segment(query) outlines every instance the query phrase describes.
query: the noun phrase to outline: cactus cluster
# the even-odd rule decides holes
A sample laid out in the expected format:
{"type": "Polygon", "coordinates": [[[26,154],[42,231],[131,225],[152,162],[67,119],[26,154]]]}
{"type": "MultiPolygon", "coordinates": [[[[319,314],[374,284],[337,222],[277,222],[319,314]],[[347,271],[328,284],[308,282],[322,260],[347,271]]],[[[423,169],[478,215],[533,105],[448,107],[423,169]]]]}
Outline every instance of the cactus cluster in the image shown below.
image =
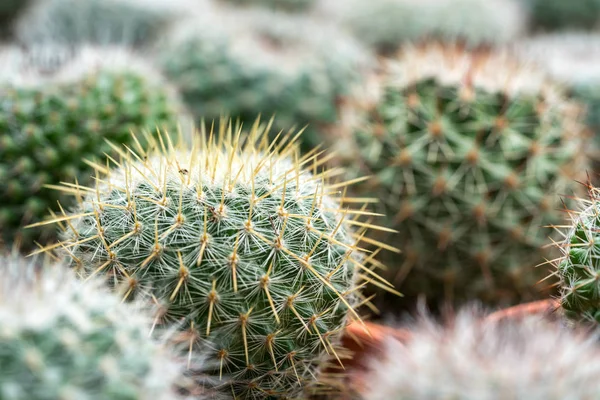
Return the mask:
{"type": "Polygon", "coordinates": [[[368,1],[356,0],[343,1],[333,0],[324,0],[320,8],[329,18],[336,18],[359,38],[367,44],[385,52],[396,49],[407,42],[421,41],[427,39],[435,39],[452,41],[459,40],[472,47],[506,43],[521,35],[526,29],[526,13],[520,1],[508,0],[372,0],[368,1]]]}
{"type": "Polygon", "coordinates": [[[84,284],[64,265],[45,265],[41,267],[37,263],[13,256],[1,256],[0,262],[0,363],[2,370],[0,377],[0,398],[7,400],[32,399],[88,399],[92,400],[113,399],[127,400],[150,399],[172,400],[177,398],[175,386],[182,371],[171,354],[159,344],[148,339],[152,321],[137,305],[121,303],[119,298],[102,287],[98,280],[84,284]]]}
{"type": "Polygon", "coordinates": [[[306,16],[288,15],[265,10],[224,10],[207,3],[202,15],[192,18],[191,24],[184,24],[173,32],[159,53],[160,62],[166,74],[181,91],[183,99],[197,118],[215,119],[225,114],[250,124],[259,115],[276,116],[276,128],[288,130],[294,126],[298,128],[310,124],[302,139],[307,149],[320,143],[319,128],[337,121],[338,101],[358,79],[361,68],[369,63],[371,57],[357,42],[329,24],[315,22],[306,16]]]}
{"type": "Polygon", "coordinates": [[[372,175],[371,179],[361,184],[357,189],[380,199],[391,226],[399,232],[393,237],[403,251],[402,260],[392,272],[403,293],[411,296],[424,295],[436,306],[441,299],[450,303],[477,298],[493,304],[505,304],[536,298],[544,288],[535,284],[547,275],[542,268],[534,269],[547,255],[541,248],[550,232],[542,226],[562,221],[557,193],[568,195],[578,188],[573,178],[586,171],[582,145],[587,142],[577,118],[579,111],[563,97],[557,88],[547,83],[543,74],[516,63],[508,54],[466,51],[460,47],[428,45],[406,49],[388,67],[388,71],[371,100],[367,102],[359,117],[347,123],[346,140],[355,151],[346,151],[354,174],[372,175]]]}
{"type": "Polygon", "coordinates": [[[81,49],[75,57],[59,66],[48,76],[35,65],[18,64],[13,67],[22,68],[17,74],[7,73],[2,76],[0,106],[0,231],[2,238],[9,243],[21,235],[24,243],[51,233],[37,230],[19,230],[22,225],[37,221],[47,214],[48,209],[55,209],[57,200],[66,199],[58,192],[45,189],[43,185],[55,185],[63,181],[77,181],[83,184],[89,183],[92,175],[84,159],[93,160],[111,152],[106,139],[128,144],[131,140],[130,132],[169,124],[173,126],[178,104],[154,72],[136,59],[116,51],[93,49],[81,49]]]}
{"type": "Polygon", "coordinates": [[[600,285],[597,280],[600,273],[600,250],[599,246],[600,218],[600,190],[590,185],[589,190],[589,198],[580,201],[579,208],[569,212],[572,220],[568,228],[564,233],[564,240],[556,243],[564,256],[556,261],[557,274],[560,278],[560,298],[562,307],[565,311],[566,315],[575,320],[585,320],[600,323],[600,285]]]}
{"type": "Polygon", "coordinates": [[[526,399],[530,400],[589,399],[595,398],[600,391],[600,385],[596,377],[600,371],[600,350],[597,345],[597,337],[566,329],[556,323],[546,322],[535,317],[503,322],[481,321],[478,313],[464,310],[445,326],[426,318],[422,318],[407,341],[402,343],[389,338],[385,350],[385,358],[371,359],[371,371],[365,376],[362,397],[366,400],[411,399],[447,399],[480,400],[526,399]]]}
{"type": "Polygon", "coordinates": [[[134,47],[144,46],[153,43],[162,33],[178,11],[171,3],[177,3],[178,0],[169,1],[169,7],[157,0],[36,0],[20,17],[16,24],[15,33],[17,41],[25,45],[61,43],[68,45],[84,44],[105,45],[113,45],[117,44],[134,47]]]}
{"type": "Polygon", "coordinates": [[[560,0],[526,0],[525,4],[530,7],[531,23],[534,29],[544,30],[579,29],[590,29],[597,28],[600,24],[600,0],[579,0],[575,2],[571,2],[560,0]]]}
{"type": "Polygon", "coordinates": [[[248,131],[224,122],[214,130],[204,131],[193,147],[168,145],[168,140],[151,141],[148,147],[121,153],[117,169],[110,170],[101,165],[95,166],[100,174],[96,187],[66,186],[67,192],[76,189],[83,194],[75,211],[55,220],[64,229],[61,242],[46,249],[61,248],[70,256],[71,266],[84,276],[104,275],[129,298],[151,295],[161,306],[161,322],[178,324],[184,335],[215,369],[201,372],[218,377],[216,388],[241,398],[293,398],[313,380],[325,355],[337,356],[336,345],[348,317],[359,318],[354,309],[360,299],[356,283],[364,278],[376,281],[376,275],[368,268],[378,266],[371,255],[362,255],[359,245],[367,229],[375,226],[357,219],[371,214],[353,206],[354,199],[345,196],[345,183],[327,184],[336,171],[318,171],[324,161],[311,154],[300,158],[292,137],[269,144],[268,127],[257,123],[248,131]]]}

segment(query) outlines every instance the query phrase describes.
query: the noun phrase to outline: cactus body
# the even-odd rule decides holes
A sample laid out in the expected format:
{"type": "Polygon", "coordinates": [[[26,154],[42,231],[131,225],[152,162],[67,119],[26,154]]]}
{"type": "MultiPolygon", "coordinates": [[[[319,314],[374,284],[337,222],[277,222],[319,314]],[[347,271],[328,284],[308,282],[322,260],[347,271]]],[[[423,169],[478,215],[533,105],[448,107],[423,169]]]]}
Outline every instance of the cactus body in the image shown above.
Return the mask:
{"type": "Polygon", "coordinates": [[[436,307],[440,300],[456,302],[477,298],[493,304],[503,304],[535,298],[543,290],[535,283],[546,275],[542,267],[536,270],[534,266],[543,262],[545,253],[539,249],[550,232],[541,227],[560,221],[559,200],[553,193],[571,193],[576,186],[571,177],[585,170],[581,147],[585,139],[577,119],[578,110],[560,96],[560,92],[544,81],[543,75],[521,66],[502,54],[465,52],[462,48],[430,45],[405,51],[389,68],[379,93],[367,103],[364,115],[352,123],[354,153],[350,152],[349,165],[359,165],[360,174],[373,175],[359,189],[379,198],[392,226],[399,232],[396,237],[404,254],[392,270],[404,294],[415,296],[423,292],[436,307]]]}
{"type": "Polygon", "coordinates": [[[233,393],[239,398],[294,398],[313,378],[327,352],[332,354],[349,312],[356,317],[352,308],[358,295],[355,284],[360,275],[355,272],[362,259],[351,224],[362,226],[361,222],[348,220],[333,190],[344,186],[328,186],[321,176],[307,172],[319,162],[313,158],[294,162],[297,155],[294,144],[268,144],[265,130],[257,125],[247,135],[222,123],[218,133],[206,135],[190,149],[139,149],[139,156],[124,154],[120,169],[112,171],[103,178],[104,182],[86,196],[70,219],[70,227],[64,231],[62,244],[72,257],[72,265],[86,275],[106,275],[131,298],[150,294],[163,306],[162,319],[164,323],[186,321],[181,327],[198,349],[208,348],[207,360],[218,367],[204,372],[219,377],[217,385],[224,393],[233,393]]]}
{"type": "Polygon", "coordinates": [[[597,277],[600,272],[600,262],[598,244],[598,230],[600,226],[600,193],[597,188],[589,186],[589,199],[580,201],[579,210],[571,211],[572,222],[570,227],[565,233],[565,240],[557,245],[563,253],[564,257],[557,261],[557,272],[560,278],[561,304],[567,315],[575,320],[586,320],[600,323],[600,286],[597,281],[597,277]]]}
{"type": "Polygon", "coordinates": [[[315,0],[226,0],[229,2],[234,4],[251,6],[262,6],[272,8],[277,10],[296,11],[302,11],[310,8],[315,2],[315,0]]]}
{"type": "Polygon", "coordinates": [[[1,85],[2,97],[0,101],[0,130],[2,134],[0,145],[0,234],[8,243],[21,234],[24,243],[45,236],[40,230],[19,231],[20,226],[37,221],[56,205],[56,201],[67,198],[57,192],[42,187],[76,179],[81,183],[89,183],[92,175],[84,161],[102,157],[112,149],[104,140],[109,139],[117,143],[130,143],[130,130],[151,129],[173,123],[177,107],[176,102],[158,79],[154,81],[148,69],[136,67],[135,60],[125,57],[121,58],[110,52],[86,51],[56,70],[50,78],[35,77],[36,73],[20,72],[16,75],[9,74],[1,85]]]}
{"type": "Polygon", "coordinates": [[[287,130],[293,127],[300,128],[308,124],[308,130],[302,137],[305,151],[322,142],[319,136],[320,128],[335,123],[338,118],[338,101],[359,78],[357,71],[369,64],[370,55],[354,40],[327,23],[318,24],[305,16],[284,15],[266,10],[230,9],[225,7],[211,11],[209,5],[202,16],[192,19],[192,26],[184,25],[174,32],[159,56],[165,73],[179,89],[185,102],[197,118],[204,117],[212,120],[226,114],[250,125],[258,115],[276,116],[276,128],[287,130]]]}
{"type": "Polygon", "coordinates": [[[526,29],[526,13],[519,1],[505,0],[374,0],[367,1],[357,0],[340,1],[334,0],[324,0],[321,9],[328,18],[338,19],[340,23],[355,33],[357,38],[381,51],[385,52],[396,49],[407,42],[417,42],[428,39],[434,39],[454,41],[459,40],[472,47],[506,43],[521,35],[526,29]]]}
{"type": "Polygon", "coordinates": [[[0,257],[0,362],[2,369],[0,380],[0,398],[7,400],[30,399],[117,399],[122,400],[155,399],[171,400],[178,398],[173,387],[181,370],[166,350],[148,338],[152,320],[132,304],[120,304],[121,300],[95,282],[82,284],[69,269],[60,265],[45,266],[40,270],[33,263],[14,257],[0,257]]]}
{"type": "Polygon", "coordinates": [[[520,399],[540,400],[581,399],[594,398],[600,390],[600,385],[595,377],[600,371],[600,350],[595,336],[572,331],[555,323],[546,322],[539,317],[530,317],[501,322],[482,321],[470,312],[463,311],[448,324],[443,326],[429,319],[421,319],[411,333],[411,338],[402,343],[389,339],[382,358],[370,360],[371,370],[363,380],[365,385],[361,392],[365,400],[409,399],[433,400],[438,399],[485,400],[520,399]]]}

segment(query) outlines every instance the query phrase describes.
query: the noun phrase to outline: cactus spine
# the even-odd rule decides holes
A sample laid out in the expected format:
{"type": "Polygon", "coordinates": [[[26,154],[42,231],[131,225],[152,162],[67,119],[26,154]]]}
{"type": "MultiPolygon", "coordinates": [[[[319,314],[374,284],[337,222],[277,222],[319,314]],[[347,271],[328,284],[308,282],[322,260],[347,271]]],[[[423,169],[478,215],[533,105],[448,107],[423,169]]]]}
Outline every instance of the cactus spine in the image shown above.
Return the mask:
{"type": "Polygon", "coordinates": [[[361,277],[357,270],[376,263],[371,256],[365,258],[358,249],[358,243],[370,225],[354,218],[370,214],[350,206],[354,201],[345,195],[345,183],[328,185],[328,177],[340,171],[317,171],[323,162],[313,155],[299,158],[294,140],[269,143],[266,128],[257,122],[248,133],[222,122],[217,131],[205,132],[191,148],[166,146],[164,139],[130,153],[122,151],[118,169],[110,171],[98,165],[102,177],[96,187],[80,189],[85,195],[74,212],[56,220],[65,222],[62,242],[49,248],[64,248],[71,257],[71,264],[85,276],[105,275],[130,298],[151,294],[163,307],[163,323],[186,321],[181,328],[196,343],[206,343],[199,350],[208,348],[207,362],[218,366],[212,371],[202,371],[218,377],[217,387],[240,398],[294,398],[314,377],[325,354],[336,355],[336,344],[349,314],[354,319],[359,318],[354,310],[360,296],[356,284],[361,277]]]}
{"type": "Polygon", "coordinates": [[[404,252],[402,260],[393,271],[399,283],[410,270],[401,290],[408,295],[423,293],[437,306],[440,300],[456,302],[477,298],[493,304],[511,303],[534,298],[543,290],[535,284],[546,275],[544,271],[532,267],[543,262],[545,253],[540,251],[548,233],[542,226],[560,221],[559,204],[553,193],[571,193],[577,187],[572,178],[586,169],[582,146],[586,141],[578,119],[579,113],[543,75],[522,66],[504,54],[468,52],[457,46],[447,47],[429,45],[406,50],[389,66],[387,78],[379,86],[381,93],[366,106],[366,113],[351,124],[350,141],[356,150],[348,164],[357,166],[360,175],[374,175],[358,189],[380,198],[391,225],[398,231],[399,246],[404,252]]]}
{"type": "Polygon", "coordinates": [[[119,298],[102,287],[98,281],[83,284],[64,265],[48,265],[40,268],[33,262],[11,256],[2,256],[0,260],[0,360],[3,369],[0,378],[0,398],[7,400],[30,399],[84,399],[99,400],[108,398],[125,400],[148,399],[172,400],[178,398],[174,386],[182,372],[175,360],[162,346],[148,339],[152,320],[134,304],[122,304],[119,298]]]}

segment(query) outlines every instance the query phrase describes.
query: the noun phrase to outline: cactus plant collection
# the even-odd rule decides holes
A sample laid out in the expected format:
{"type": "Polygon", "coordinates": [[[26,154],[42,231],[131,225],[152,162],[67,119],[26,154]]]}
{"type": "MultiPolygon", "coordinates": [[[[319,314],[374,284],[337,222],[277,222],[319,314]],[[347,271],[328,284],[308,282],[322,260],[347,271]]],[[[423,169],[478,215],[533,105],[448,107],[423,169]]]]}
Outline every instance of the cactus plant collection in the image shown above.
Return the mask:
{"type": "Polygon", "coordinates": [[[595,63],[600,47],[597,0],[582,0],[569,5],[553,0],[105,0],[11,0],[0,5],[0,171],[0,255],[0,284],[0,399],[164,399],[267,400],[290,399],[584,399],[597,397],[598,337],[582,333],[600,322],[597,248],[600,214],[598,181],[600,80],[595,63]],[[430,309],[406,330],[379,326],[387,321],[421,312],[430,309]],[[488,317],[464,306],[475,303],[483,309],[517,305],[488,317]],[[551,304],[554,314],[523,317],[551,304]]]}

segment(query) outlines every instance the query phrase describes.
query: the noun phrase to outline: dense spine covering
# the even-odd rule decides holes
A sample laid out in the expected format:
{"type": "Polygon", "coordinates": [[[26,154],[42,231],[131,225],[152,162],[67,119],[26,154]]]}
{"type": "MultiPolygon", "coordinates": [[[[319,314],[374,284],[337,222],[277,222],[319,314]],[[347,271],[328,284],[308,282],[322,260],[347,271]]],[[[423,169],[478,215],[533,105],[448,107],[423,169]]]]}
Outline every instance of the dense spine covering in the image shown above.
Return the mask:
{"type": "Polygon", "coordinates": [[[421,318],[418,325],[411,331],[411,337],[403,343],[389,338],[382,357],[371,359],[371,371],[361,380],[364,385],[360,393],[365,400],[414,399],[432,400],[438,399],[485,400],[523,399],[533,400],[586,399],[595,398],[600,391],[600,385],[597,376],[600,371],[600,352],[596,335],[586,335],[536,317],[499,322],[481,320],[479,314],[464,310],[447,325],[441,325],[427,318],[421,318]]]}
{"type": "Polygon", "coordinates": [[[66,197],[43,187],[75,180],[84,185],[91,181],[93,173],[85,161],[105,156],[112,149],[104,140],[109,139],[117,143],[131,143],[131,131],[161,127],[175,127],[174,119],[179,106],[160,78],[136,59],[113,50],[82,49],[80,54],[67,57],[58,64],[47,78],[36,64],[27,69],[26,57],[20,57],[19,71],[5,71],[0,89],[2,94],[0,102],[0,234],[5,241],[10,242],[20,235],[25,244],[32,239],[45,240],[46,231],[18,229],[25,224],[39,221],[51,209],[55,209],[57,200],[65,201],[66,197]]]}
{"type": "Polygon", "coordinates": [[[502,44],[515,39],[525,32],[527,22],[526,11],[519,0],[371,0],[367,1],[359,0],[340,1],[336,0],[322,0],[318,8],[328,17],[336,19],[347,28],[355,33],[357,38],[383,52],[393,51],[408,42],[416,42],[431,39],[454,41],[461,41],[472,47],[502,44]]]}
{"type": "Polygon", "coordinates": [[[269,144],[268,128],[257,123],[248,132],[223,122],[216,131],[204,132],[191,147],[171,147],[166,140],[152,141],[148,147],[129,152],[122,151],[115,171],[98,165],[99,178],[96,187],[64,186],[68,193],[75,189],[84,194],[74,212],[55,220],[64,230],[61,242],[46,249],[61,248],[71,257],[71,265],[84,276],[104,275],[129,298],[150,294],[162,307],[161,322],[178,324],[191,346],[204,354],[216,369],[201,372],[218,377],[216,387],[239,398],[292,398],[313,381],[325,354],[337,357],[336,345],[349,315],[353,319],[359,318],[354,309],[361,297],[357,283],[362,278],[377,279],[369,267],[378,266],[373,254],[363,256],[358,245],[368,228],[378,228],[357,218],[373,215],[352,206],[357,200],[345,196],[346,183],[328,184],[329,178],[341,171],[319,171],[324,161],[313,155],[300,157],[292,137],[269,144]]]}
{"type": "Polygon", "coordinates": [[[207,1],[198,9],[201,13],[174,30],[158,54],[159,61],[168,78],[178,87],[186,104],[197,118],[215,119],[225,114],[249,124],[259,115],[276,116],[277,129],[301,128],[308,124],[308,129],[302,137],[304,151],[321,143],[320,129],[338,121],[338,105],[340,98],[349,93],[352,84],[360,80],[359,71],[371,63],[371,55],[358,42],[331,24],[313,21],[309,16],[278,13],[268,10],[226,7],[218,7],[207,1]]]}
{"type": "Polygon", "coordinates": [[[105,289],[99,281],[83,283],[65,265],[47,265],[41,267],[34,262],[12,256],[1,256],[0,261],[0,363],[2,370],[0,377],[0,398],[7,400],[32,399],[88,399],[92,400],[113,399],[128,400],[149,399],[176,400],[175,385],[183,371],[167,349],[147,338],[151,328],[151,319],[138,305],[122,304],[119,298],[105,289]]]}
{"type": "Polygon", "coordinates": [[[597,280],[600,275],[600,251],[599,247],[600,217],[600,191],[593,186],[589,186],[589,198],[580,200],[579,209],[570,211],[571,221],[568,229],[564,231],[565,240],[557,243],[564,256],[556,261],[557,273],[560,279],[561,305],[567,315],[575,320],[585,320],[600,323],[600,285],[597,280]]]}
{"type": "Polygon", "coordinates": [[[387,75],[379,86],[380,92],[369,101],[362,115],[349,125],[353,127],[347,137],[356,151],[349,153],[349,163],[359,175],[372,175],[371,179],[360,185],[361,194],[373,195],[380,199],[391,226],[399,232],[395,237],[403,253],[391,272],[403,293],[412,297],[423,293],[436,307],[442,299],[451,303],[477,298],[492,304],[514,303],[540,296],[543,288],[535,284],[546,275],[543,268],[533,268],[549,255],[541,249],[551,231],[542,227],[562,220],[558,193],[569,195],[579,186],[572,179],[585,171],[586,160],[582,146],[586,141],[578,119],[579,113],[543,75],[520,65],[505,54],[468,52],[459,47],[428,46],[405,49],[396,61],[390,63],[387,75]]]}

